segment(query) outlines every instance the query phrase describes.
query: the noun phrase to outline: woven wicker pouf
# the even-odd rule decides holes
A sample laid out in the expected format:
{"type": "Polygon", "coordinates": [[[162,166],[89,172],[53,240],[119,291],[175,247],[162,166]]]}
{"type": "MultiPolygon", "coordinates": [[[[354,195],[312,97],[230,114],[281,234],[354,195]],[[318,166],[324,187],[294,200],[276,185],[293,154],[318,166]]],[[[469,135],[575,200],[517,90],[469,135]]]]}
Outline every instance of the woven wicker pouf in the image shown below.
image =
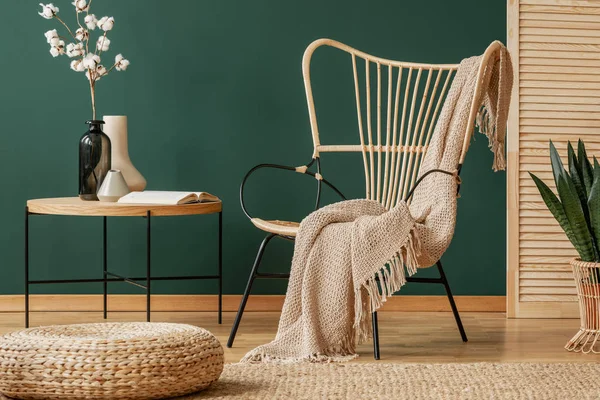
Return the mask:
{"type": "Polygon", "coordinates": [[[208,330],[188,325],[163,323],[101,323],[42,327],[18,331],[0,337],[0,393],[12,398],[25,399],[161,399],[179,396],[202,390],[218,379],[223,369],[224,359],[222,346],[208,330]]]}

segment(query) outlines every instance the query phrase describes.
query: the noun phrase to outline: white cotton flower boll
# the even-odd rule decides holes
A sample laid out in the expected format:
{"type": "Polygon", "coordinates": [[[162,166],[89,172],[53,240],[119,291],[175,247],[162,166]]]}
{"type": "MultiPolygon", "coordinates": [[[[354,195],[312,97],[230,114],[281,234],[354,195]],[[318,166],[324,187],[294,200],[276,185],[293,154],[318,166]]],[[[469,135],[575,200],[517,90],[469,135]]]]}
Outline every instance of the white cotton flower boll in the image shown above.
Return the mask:
{"type": "Polygon", "coordinates": [[[109,17],[105,16],[100,19],[97,24],[98,27],[106,32],[106,31],[111,31],[114,25],[114,17],[109,17]]]}
{"type": "Polygon", "coordinates": [[[72,5],[74,5],[77,13],[84,12],[85,12],[88,10],[89,6],[86,1],[87,0],[76,0],[72,2],[72,5]]]}
{"type": "Polygon", "coordinates": [[[60,39],[56,30],[55,28],[54,30],[50,30],[48,31],[44,34],[46,38],[48,43],[53,47],[55,47],[59,45],[60,39]]]}
{"type": "Polygon", "coordinates": [[[99,29],[102,29],[102,25],[107,21],[108,18],[109,17],[105,16],[101,18],[97,21],[97,25],[99,29]]]}
{"type": "Polygon", "coordinates": [[[81,56],[85,53],[83,45],[81,42],[76,44],[70,43],[68,44],[66,48],[66,52],[67,56],[71,58],[81,56]]]}
{"type": "Polygon", "coordinates": [[[42,8],[42,12],[38,12],[39,15],[46,19],[51,19],[59,12],[59,8],[55,6],[51,3],[44,5],[43,3],[39,3],[39,4],[42,8]]]}
{"type": "Polygon", "coordinates": [[[88,40],[89,38],[89,33],[86,29],[82,28],[78,28],[76,31],[75,36],[76,39],[80,41],[88,40]]]}
{"type": "Polygon", "coordinates": [[[102,76],[106,75],[107,71],[107,69],[102,65],[98,65],[97,69],[96,70],[97,80],[99,80],[102,76]]]}
{"type": "Polygon", "coordinates": [[[44,34],[47,40],[47,44],[48,42],[50,44],[53,39],[58,39],[59,37],[56,29],[55,29],[47,31],[45,34],[44,34]]]}
{"type": "Polygon", "coordinates": [[[89,69],[95,70],[97,65],[99,64],[101,60],[99,56],[93,53],[88,53],[83,59],[82,61],[84,68],[89,69]]]}
{"type": "Polygon", "coordinates": [[[109,49],[110,44],[110,40],[104,36],[101,36],[98,40],[96,46],[97,49],[101,51],[108,51],[109,49]]]}
{"type": "Polygon", "coordinates": [[[88,69],[85,74],[88,80],[100,81],[101,77],[107,74],[107,70],[104,66],[100,65],[99,64],[95,70],[90,70],[88,69]]]}
{"type": "Polygon", "coordinates": [[[65,53],[65,47],[64,49],[65,44],[64,41],[60,40],[56,44],[56,45],[53,44],[50,50],[51,55],[54,57],[56,57],[65,53]]]}
{"type": "Polygon", "coordinates": [[[115,58],[115,67],[117,70],[118,71],[125,71],[129,65],[130,64],[129,60],[123,58],[122,54],[118,54],[115,58]]]}
{"type": "Polygon", "coordinates": [[[126,59],[125,59],[120,62],[120,64],[115,68],[119,71],[125,71],[130,64],[130,61],[126,59]]]}
{"type": "Polygon", "coordinates": [[[74,57],[73,52],[74,54],[75,48],[75,44],[71,43],[68,43],[66,47],[66,53],[69,58],[70,58],[74,57]]]}
{"type": "Polygon", "coordinates": [[[93,14],[88,14],[84,19],[84,21],[86,25],[89,30],[93,30],[96,28],[98,21],[95,15],[93,14]]]}
{"type": "Polygon", "coordinates": [[[84,66],[83,65],[83,60],[79,59],[77,60],[73,60],[70,64],[71,69],[77,72],[82,72],[86,70],[84,66]]]}

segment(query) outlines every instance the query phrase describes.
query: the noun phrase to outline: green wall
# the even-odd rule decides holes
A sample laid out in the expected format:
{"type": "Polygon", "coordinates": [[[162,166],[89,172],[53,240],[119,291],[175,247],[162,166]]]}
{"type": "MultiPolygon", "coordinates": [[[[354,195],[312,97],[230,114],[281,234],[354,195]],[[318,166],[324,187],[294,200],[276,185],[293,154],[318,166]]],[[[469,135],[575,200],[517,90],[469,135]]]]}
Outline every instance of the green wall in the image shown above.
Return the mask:
{"type": "MultiPolygon", "coordinates": [[[[109,58],[121,52],[132,62],[128,72],[115,73],[98,83],[98,115],[126,114],[129,118],[131,159],[148,180],[148,189],[203,190],[219,195],[224,200],[224,292],[241,293],[262,234],[247,221],[238,204],[238,186],[247,170],[261,161],[299,165],[309,161],[312,147],[301,74],[301,57],[306,46],[315,39],[327,36],[382,57],[425,62],[458,62],[464,57],[481,53],[493,39],[505,39],[505,1],[308,0],[298,1],[264,0],[241,1],[223,0],[93,0],[94,14],[116,16],[109,58]]],[[[84,121],[90,118],[88,87],[84,76],[69,70],[67,57],[51,58],[43,33],[58,24],[38,17],[38,0],[4,0],[0,37],[4,38],[0,66],[0,159],[2,227],[0,231],[0,294],[23,293],[23,217],[25,200],[33,198],[77,195],[77,143],[86,128],[84,121]]],[[[443,260],[456,295],[501,295],[505,293],[505,174],[491,172],[492,157],[484,137],[478,134],[465,163],[456,235],[443,260]]],[[[31,217],[31,279],[100,277],[102,221],[98,218],[31,217]]],[[[153,219],[154,272],[158,275],[207,272],[216,265],[216,216],[153,219]]],[[[317,51],[314,66],[315,94],[329,141],[357,141],[349,61],[331,51],[317,51]]],[[[303,176],[272,172],[249,182],[249,205],[256,214],[270,218],[299,218],[310,210],[315,182],[303,176]],[[282,193],[267,201],[261,194],[282,193]]],[[[109,262],[114,273],[142,275],[145,267],[145,220],[118,218],[109,220],[109,262]]],[[[352,198],[364,195],[360,160],[352,155],[324,155],[324,174],[352,198]]],[[[156,283],[154,293],[215,293],[215,285],[209,282],[156,283]]],[[[265,257],[265,270],[288,270],[293,246],[280,240],[265,257]]],[[[34,293],[94,293],[100,290],[99,284],[33,288],[34,293]]],[[[284,293],[285,282],[257,282],[256,293],[284,293]]],[[[66,20],[73,23],[71,0],[54,0],[66,20]]],[[[403,294],[442,293],[436,288],[408,285],[403,294]]],[[[111,293],[138,293],[138,289],[118,283],[110,286],[111,293]]]]}

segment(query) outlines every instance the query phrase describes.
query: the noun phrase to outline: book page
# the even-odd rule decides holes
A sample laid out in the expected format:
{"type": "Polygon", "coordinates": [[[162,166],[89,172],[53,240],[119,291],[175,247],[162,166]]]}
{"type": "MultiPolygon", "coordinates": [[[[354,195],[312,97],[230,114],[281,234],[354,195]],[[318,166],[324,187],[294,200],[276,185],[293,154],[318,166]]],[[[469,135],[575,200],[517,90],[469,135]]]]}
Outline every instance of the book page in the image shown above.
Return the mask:
{"type": "Polygon", "coordinates": [[[132,192],[118,200],[119,203],[140,204],[155,204],[174,205],[198,201],[196,194],[192,192],[166,191],[144,191],[142,192],[132,192]]]}
{"type": "Polygon", "coordinates": [[[203,202],[215,202],[220,200],[218,197],[211,194],[207,192],[199,192],[195,193],[198,199],[198,201],[203,202]]]}

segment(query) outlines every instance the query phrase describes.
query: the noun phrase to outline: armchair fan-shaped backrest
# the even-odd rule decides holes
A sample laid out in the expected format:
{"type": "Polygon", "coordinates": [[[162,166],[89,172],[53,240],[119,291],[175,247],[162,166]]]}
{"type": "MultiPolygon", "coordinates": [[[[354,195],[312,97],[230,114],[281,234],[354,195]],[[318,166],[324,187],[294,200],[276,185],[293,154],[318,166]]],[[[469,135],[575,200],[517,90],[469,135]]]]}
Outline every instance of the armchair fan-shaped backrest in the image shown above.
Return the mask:
{"type": "MultiPolygon", "coordinates": [[[[364,167],[366,198],[378,201],[389,209],[405,198],[417,179],[421,162],[426,152],[448,89],[458,68],[458,64],[429,64],[395,61],[373,56],[336,41],[328,39],[319,39],[309,45],[303,56],[303,74],[314,148],[313,158],[318,159],[322,152],[362,152],[364,167]],[[353,72],[359,142],[355,145],[321,144],[311,84],[310,67],[313,51],[322,46],[333,47],[349,54],[353,72]],[[359,63],[364,63],[364,73],[359,73],[359,63]]],[[[481,88],[488,59],[499,44],[495,42],[488,47],[479,70],[478,82],[471,108],[468,125],[458,167],[463,163],[468,148],[481,98],[481,88]]]]}

